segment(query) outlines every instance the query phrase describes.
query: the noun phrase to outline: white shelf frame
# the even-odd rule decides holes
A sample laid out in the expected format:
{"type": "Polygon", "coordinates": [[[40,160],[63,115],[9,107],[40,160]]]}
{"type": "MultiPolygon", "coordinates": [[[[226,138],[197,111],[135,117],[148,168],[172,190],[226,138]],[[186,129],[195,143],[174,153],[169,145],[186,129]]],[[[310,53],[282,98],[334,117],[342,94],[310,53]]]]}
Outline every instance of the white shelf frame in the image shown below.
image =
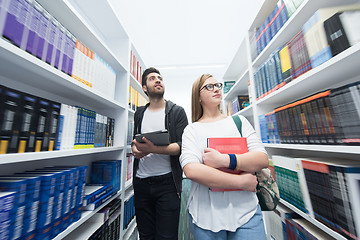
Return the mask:
{"type": "MultiPolygon", "coordinates": [[[[133,116],[134,112],[128,109],[129,84],[136,86],[140,93],[143,93],[140,84],[134,80],[129,72],[130,62],[130,50],[135,48],[132,44],[109,0],[100,1],[76,0],[36,0],[77,38],[88,47],[102,57],[117,73],[117,81],[115,89],[115,99],[110,98],[106,95],[86,86],[59,70],[3,39],[0,39],[0,76],[1,84],[16,89],[63,103],[85,107],[108,116],[117,118],[115,129],[116,138],[120,139],[123,135],[124,140],[114,141],[121,146],[86,149],[67,150],[32,153],[8,154],[0,155],[0,164],[4,170],[11,169],[13,165],[20,164],[26,167],[36,162],[37,166],[58,158],[64,159],[79,156],[82,162],[89,162],[100,159],[104,156],[114,156],[119,159],[123,159],[122,168],[121,190],[103,205],[93,211],[83,212],[81,219],[71,225],[54,239],[62,239],[66,236],[72,238],[71,233],[82,228],[86,228],[85,223],[100,209],[116,197],[122,197],[121,217],[124,211],[125,182],[124,178],[127,163],[126,158],[127,146],[122,146],[126,141],[128,115],[133,116]],[[108,22],[112,22],[112,26],[116,25],[117,31],[109,32],[108,22]],[[91,16],[95,9],[97,16],[91,16]],[[13,71],[18,68],[22,71],[13,71]]],[[[120,236],[124,234],[122,228],[123,218],[121,218],[120,236]]],[[[137,59],[143,63],[138,53],[137,59]]]]}
{"type": "Polygon", "coordinates": [[[4,154],[0,155],[0,165],[15,163],[26,162],[41,161],[46,159],[70,157],[84,155],[98,153],[103,153],[116,151],[120,151],[124,149],[124,147],[100,147],[98,148],[80,149],[66,150],[50,151],[34,152],[18,153],[4,154]]]}
{"type": "MultiPolygon", "coordinates": [[[[252,96],[252,103],[249,109],[244,109],[236,114],[240,114],[248,118],[252,118],[254,127],[260,137],[260,127],[258,116],[270,112],[275,108],[285,104],[315,93],[356,81],[360,73],[359,63],[360,55],[360,43],[353,46],[328,60],[328,61],[296,78],[289,83],[265,97],[256,101],[255,97],[254,72],[270,55],[275,49],[284,45],[296,35],[301,29],[303,25],[315,12],[318,8],[325,7],[329,7],[340,4],[346,4],[359,3],[355,0],[337,1],[330,2],[326,0],[305,0],[266,46],[261,53],[252,60],[249,38],[249,34],[247,34],[241,43],[239,49],[247,48],[243,51],[238,50],[223,77],[224,81],[229,80],[235,80],[239,79],[244,82],[244,76],[249,75],[250,86],[247,92],[252,96]],[[248,63],[242,61],[247,57],[248,63]],[[237,69],[233,68],[237,65],[237,69]]],[[[353,159],[360,155],[360,150],[359,146],[329,145],[291,144],[272,144],[266,143],[265,146],[271,154],[271,152],[278,154],[282,151],[289,153],[301,153],[331,156],[336,156],[353,159]]],[[[265,0],[248,32],[253,31],[262,24],[275,6],[278,0],[265,0]]],[[[320,229],[329,234],[337,239],[345,239],[345,238],[313,218],[281,199],[281,203],[288,207],[320,229]]],[[[230,91],[224,97],[223,106],[235,96],[243,93],[240,83],[236,82],[230,91]]]]}
{"type": "Polygon", "coordinates": [[[282,199],[280,199],[280,203],[284,205],[301,216],[303,218],[314,225],[315,226],[328,234],[336,239],[341,240],[345,240],[347,239],[338,233],[332,230],[325,225],[310,216],[294,206],[286,201],[282,199]]]}
{"type": "MultiPolygon", "coordinates": [[[[109,203],[116,198],[121,196],[121,192],[118,192],[117,194],[112,197],[107,201],[103,204],[94,210],[92,211],[83,211],[81,216],[80,220],[77,221],[73,223],[69,226],[62,232],[57,235],[53,240],[60,240],[64,238],[69,235],[69,234],[75,230],[93,216],[101,209],[109,203]]],[[[93,233],[98,229],[97,225],[95,224],[93,227],[93,233]]]]}
{"type": "Polygon", "coordinates": [[[28,85],[30,83],[40,89],[59,96],[70,99],[86,106],[91,102],[92,108],[96,108],[125,109],[125,106],[118,102],[79,82],[73,78],[52,66],[23,50],[1,38],[0,39],[0,56],[1,64],[0,66],[1,76],[10,79],[14,79],[21,84],[28,85]],[[18,69],[23,69],[20,71],[13,71],[14,67],[18,69]]]}

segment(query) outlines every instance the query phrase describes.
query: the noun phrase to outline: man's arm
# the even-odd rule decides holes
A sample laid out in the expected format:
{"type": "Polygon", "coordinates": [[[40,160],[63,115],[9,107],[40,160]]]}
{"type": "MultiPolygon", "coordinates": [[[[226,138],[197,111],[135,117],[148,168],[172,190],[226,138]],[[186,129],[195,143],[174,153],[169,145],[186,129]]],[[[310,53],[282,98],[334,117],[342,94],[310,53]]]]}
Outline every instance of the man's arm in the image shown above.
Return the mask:
{"type": "Polygon", "coordinates": [[[176,135],[177,143],[180,149],[178,154],[180,154],[182,143],[182,135],[186,126],[188,125],[188,121],[187,116],[184,109],[181,106],[180,109],[178,116],[176,118],[176,135]]]}
{"type": "Polygon", "coordinates": [[[136,139],[133,140],[133,143],[138,151],[143,153],[146,155],[149,153],[161,154],[170,155],[178,155],[180,152],[180,145],[179,147],[178,143],[172,143],[166,146],[159,146],[155,145],[149,140],[144,137],[143,138],[143,139],[145,143],[140,143],[136,141],[136,139]]]}

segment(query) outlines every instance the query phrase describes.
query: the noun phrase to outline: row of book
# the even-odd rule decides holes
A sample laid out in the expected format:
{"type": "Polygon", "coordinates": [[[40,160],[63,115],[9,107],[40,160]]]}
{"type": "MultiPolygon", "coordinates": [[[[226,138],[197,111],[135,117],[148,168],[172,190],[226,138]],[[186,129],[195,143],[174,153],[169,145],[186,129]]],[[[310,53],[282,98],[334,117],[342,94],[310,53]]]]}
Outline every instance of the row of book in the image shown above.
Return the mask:
{"type": "Polygon", "coordinates": [[[134,127],[134,119],[130,117],[129,116],[128,122],[127,137],[127,145],[131,145],[133,139],[134,127]]]}
{"type": "Polygon", "coordinates": [[[249,100],[249,96],[247,95],[238,95],[237,97],[227,104],[227,115],[232,115],[249,106],[250,105],[249,100]]]}
{"type": "Polygon", "coordinates": [[[148,101],[147,101],[145,97],[131,86],[129,86],[129,109],[136,111],[136,110],[139,106],[143,106],[147,104],[148,101]]]}
{"type": "Polygon", "coordinates": [[[136,56],[133,52],[134,51],[131,51],[130,56],[130,72],[135,79],[142,85],[142,75],[145,68],[142,66],[141,65],[136,56]]]}
{"type": "Polygon", "coordinates": [[[256,50],[256,54],[255,56],[259,55],[281,28],[292,14],[297,7],[301,4],[303,0],[279,0],[274,8],[270,14],[266,19],[256,31],[254,31],[254,39],[252,39],[251,44],[256,50]]]}
{"type": "Polygon", "coordinates": [[[0,2],[0,19],[3,19],[0,23],[0,35],[15,45],[35,56],[43,61],[60,70],[87,86],[97,90],[107,96],[114,97],[114,93],[116,78],[116,72],[103,59],[87,47],[79,40],[35,0],[4,0],[0,2]]]}
{"type": "Polygon", "coordinates": [[[87,173],[87,166],[52,166],[34,170],[0,176],[0,204],[0,233],[1,239],[49,239],[54,237],[80,218],[82,209],[87,173]]]}
{"type": "Polygon", "coordinates": [[[65,104],[61,104],[59,128],[59,137],[57,143],[57,150],[81,149],[99,147],[108,147],[113,146],[114,137],[115,119],[102,115],[91,110],[80,107],[73,106],[65,104]]]}
{"type": "Polygon", "coordinates": [[[234,84],[235,86],[235,81],[231,81],[225,80],[223,84],[224,84],[223,91],[224,94],[228,93],[233,86],[234,84]]]}
{"type": "Polygon", "coordinates": [[[86,184],[85,189],[85,195],[83,203],[82,210],[87,211],[92,211],[96,209],[102,205],[115,195],[117,194],[117,190],[115,188],[114,189],[112,184],[93,184],[89,183],[91,184],[86,184]]]}
{"type": "Polygon", "coordinates": [[[109,146],[113,146],[115,120],[111,118],[98,114],[96,112],[82,108],[56,102],[0,85],[0,154],[47,151],[109,146]]]}
{"type": "Polygon", "coordinates": [[[277,108],[273,111],[259,117],[262,141],[265,143],[279,143],[302,144],[360,144],[360,82],[356,82],[335,89],[323,91],[277,108]]]}
{"type": "Polygon", "coordinates": [[[132,220],[135,216],[134,198],[134,195],[132,195],[129,199],[124,202],[124,212],[123,225],[123,229],[126,229],[128,227],[132,220]]]}
{"type": "Polygon", "coordinates": [[[284,46],[278,47],[269,57],[266,61],[257,68],[254,74],[255,87],[256,91],[256,98],[260,99],[264,97],[283,86],[287,83],[308,71],[315,68],[346,49],[354,45],[360,41],[360,36],[353,22],[358,22],[360,18],[360,4],[355,5],[348,5],[329,8],[323,8],[316,11],[305,23],[300,31],[284,46]]]}
{"type": "Polygon", "coordinates": [[[97,213],[94,215],[99,215],[104,224],[91,235],[88,239],[91,240],[105,239],[108,240],[116,240],[120,239],[120,235],[121,213],[121,199],[117,198],[116,198],[104,207],[97,213]]]}
{"type": "Polygon", "coordinates": [[[93,184],[111,184],[113,189],[117,191],[116,192],[120,190],[121,186],[121,170],[122,160],[98,160],[100,161],[96,161],[92,162],[91,166],[90,183],[93,184]]]}
{"type": "Polygon", "coordinates": [[[99,160],[91,163],[90,181],[85,187],[85,195],[83,203],[83,210],[92,211],[99,207],[107,201],[116,194],[120,190],[121,186],[121,168],[122,160],[99,160]]]}
{"type": "Polygon", "coordinates": [[[127,169],[126,173],[127,171],[126,181],[128,181],[132,180],[133,172],[133,167],[134,157],[132,153],[133,152],[128,152],[126,156],[127,158],[127,169]]]}
{"type": "Polygon", "coordinates": [[[296,213],[286,207],[282,205],[278,205],[276,209],[273,211],[266,212],[264,215],[267,232],[271,239],[284,240],[310,239],[322,239],[331,240],[336,239],[321,230],[306,220],[302,218],[296,213]]]}
{"type": "Polygon", "coordinates": [[[78,40],[76,40],[74,55],[73,68],[71,74],[72,77],[80,82],[109,97],[113,99],[115,95],[116,73],[114,69],[103,59],[97,54],[91,50],[78,40]]]}
{"type": "Polygon", "coordinates": [[[359,239],[360,233],[360,204],[359,200],[360,193],[359,189],[360,175],[360,166],[358,162],[353,160],[334,158],[304,158],[274,155],[272,157],[275,172],[275,176],[279,189],[281,198],[293,205],[302,211],[348,239],[359,239]]]}

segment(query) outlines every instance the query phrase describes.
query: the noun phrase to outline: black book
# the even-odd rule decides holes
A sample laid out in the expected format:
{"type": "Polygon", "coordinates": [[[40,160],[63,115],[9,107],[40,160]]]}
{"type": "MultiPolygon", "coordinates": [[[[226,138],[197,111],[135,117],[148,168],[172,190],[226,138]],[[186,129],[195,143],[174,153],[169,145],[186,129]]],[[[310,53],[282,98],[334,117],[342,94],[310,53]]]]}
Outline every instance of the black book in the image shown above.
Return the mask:
{"type": "Polygon", "coordinates": [[[315,123],[316,121],[317,128],[316,130],[318,135],[317,135],[320,144],[327,144],[326,133],[325,125],[322,119],[321,120],[320,111],[317,103],[317,99],[315,99],[310,103],[312,110],[315,123]]]}
{"type": "Polygon", "coordinates": [[[283,110],[281,111],[276,111],[275,114],[277,126],[280,140],[281,143],[286,143],[286,127],[283,115],[283,110]]]}
{"type": "Polygon", "coordinates": [[[239,95],[238,97],[238,101],[240,109],[241,110],[248,106],[249,104],[249,96],[247,95],[239,95]]]}
{"type": "Polygon", "coordinates": [[[5,96],[4,94],[6,87],[5,87],[1,85],[0,86],[0,130],[1,128],[3,119],[4,107],[4,103],[5,101],[4,96],[5,96]]]}
{"type": "Polygon", "coordinates": [[[295,123],[295,117],[293,113],[293,107],[289,107],[285,110],[288,118],[288,123],[290,127],[291,125],[290,136],[290,143],[294,144],[298,143],[297,132],[297,127],[295,123]]]}
{"type": "Polygon", "coordinates": [[[360,103],[359,92],[358,87],[359,87],[358,83],[353,83],[340,88],[333,90],[330,95],[330,102],[332,103],[335,117],[339,126],[341,129],[343,134],[342,138],[343,142],[356,144],[360,143],[360,129],[359,131],[360,123],[360,103]]]}
{"type": "Polygon", "coordinates": [[[59,122],[60,116],[61,104],[56,102],[50,102],[51,105],[49,113],[49,140],[48,149],[44,149],[44,151],[51,151],[55,149],[57,141],[58,134],[59,122]]]}
{"type": "Polygon", "coordinates": [[[35,139],[35,152],[45,151],[48,150],[49,144],[49,134],[50,120],[51,102],[45,99],[39,98],[38,111],[37,129],[35,139]]]}
{"type": "Polygon", "coordinates": [[[295,131],[293,132],[294,136],[295,143],[303,143],[303,140],[301,134],[301,123],[300,114],[298,114],[298,106],[293,106],[291,109],[293,121],[293,123],[295,131]]]}
{"type": "Polygon", "coordinates": [[[20,113],[21,125],[19,134],[18,151],[19,153],[28,152],[33,152],[35,148],[35,138],[37,127],[37,122],[38,118],[37,109],[38,98],[34,96],[29,94],[23,93],[22,98],[22,109],[20,113]]]}
{"type": "Polygon", "coordinates": [[[321,135],[320,122],[318,122],[316,118],[315,113],[312,106],[312,102],[316,100],[312,100],[304,104],[307,110],[309,118],[310,124],[311,129],[310,130],[311,133],[310,138],[310,143],[316,144],[320,144],[322,142],[320,141],[321,135]]]}
{"type": "Polygon", "coordinates": [[[301,118],[304,131],[304,142],[305,144],[310,143],[310,137],[311,133],[310,128],[311,130],[311,125],[309,119],[309,113],[307,111],[305,104],[300,104],[301,118]]]}
{"type": "Polygon", "coordinates": [[[341,12],[335,14],[324,22],[324,28],[326,33],[326,37],[328,42],[329,43],[332,54],[334,56],[340,53],[351,46],[349,42],[341,21],[339,17],[341,13],[341,12]]]}
{"type": "Polygon", "coordinates": [[[307,139],[305,134],[304,127],[302,122],[301,113],[301,107],[300,105],[296,105],[295,107],[294,105],[295,117],[295,123],[298,127],[298,143],[302,144],[307,143],[307,139]]]}
{"type": "Polygon", "coordinates": [[[1,142],[0,150],[0,154],[12,153],[16,153],[18,148],[18,141],[21,121],[20,123],[21,116],[20,118],[22,92],[11,89],[6,88],[3,93],[3,111],[2,118],[1,123],[2,122],[0,130],[0,144],[1,142]]]}

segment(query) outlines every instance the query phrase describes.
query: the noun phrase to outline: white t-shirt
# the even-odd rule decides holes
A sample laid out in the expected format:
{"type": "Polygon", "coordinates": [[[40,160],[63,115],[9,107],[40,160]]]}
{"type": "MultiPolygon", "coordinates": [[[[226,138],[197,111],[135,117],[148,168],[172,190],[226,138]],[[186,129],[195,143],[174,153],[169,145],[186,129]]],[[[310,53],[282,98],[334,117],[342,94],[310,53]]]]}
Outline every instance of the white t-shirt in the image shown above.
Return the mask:
{"type": "MultiPolygon", "coordinates": [[[[151,153],[140,159],[139,167],[135,177],[144,178],[152,176],[157,176],[165,174],[171,172],[170,157],[169,155],[159,154],[153,154],[151,153]]],[[[141,132],[144,133],[161,130],[165,130],[165,108],[159,111],[153,112],[148,109],[145,110],[142,122],[141,132]]]]}
{"type": "MultiPolygon", "coordinates": [[[[192,181],[191,189],[189,193],[188,208],[195,224],[201,228],[217,232],[221,230],[236,231],[236,229],[246,223],[255,213],[257,208],[258,200],[254,192],[243,191],[211,192],[208,187],[192,181]]],[[[240,134],[231,116],[216,122],[206,123],[202,123],[196,122],[188,125],[185,129],[182,138],[182,153],[180,157],[180,162],[183,169],[186,164],[195,162],[203,164],[202,157],[204,150],[207,146],[207,138],[212,137],[240,137],[240,134]]],[[[257,151],[266,153],[264,148],[254,129],[245,117],[240,116],[242,123],[242,135],[247,138],[248,151],[257,151]]]]}

